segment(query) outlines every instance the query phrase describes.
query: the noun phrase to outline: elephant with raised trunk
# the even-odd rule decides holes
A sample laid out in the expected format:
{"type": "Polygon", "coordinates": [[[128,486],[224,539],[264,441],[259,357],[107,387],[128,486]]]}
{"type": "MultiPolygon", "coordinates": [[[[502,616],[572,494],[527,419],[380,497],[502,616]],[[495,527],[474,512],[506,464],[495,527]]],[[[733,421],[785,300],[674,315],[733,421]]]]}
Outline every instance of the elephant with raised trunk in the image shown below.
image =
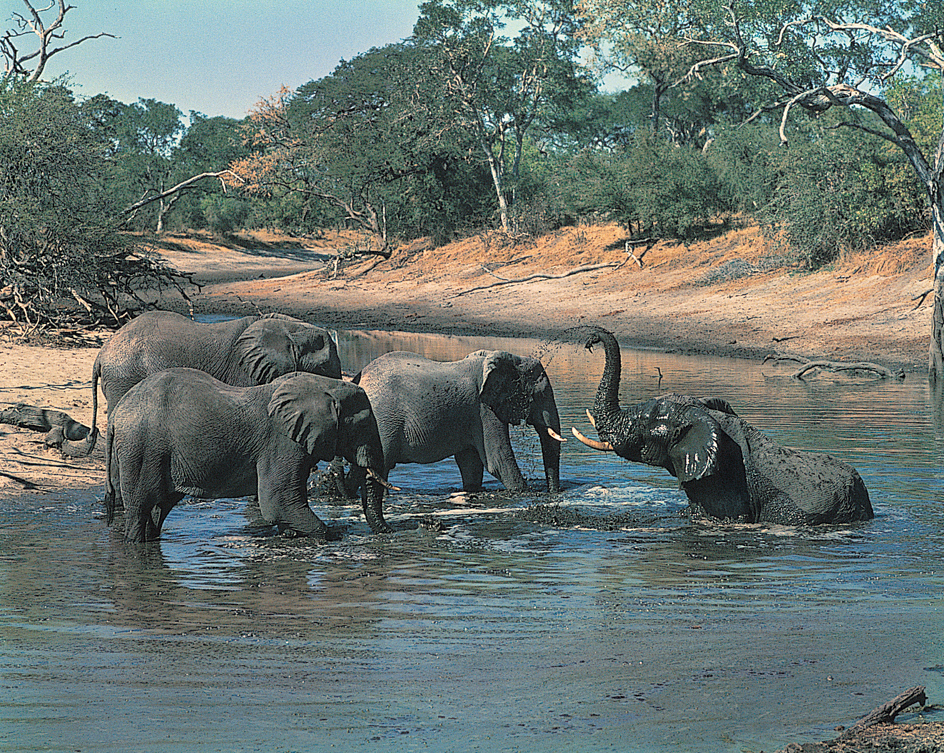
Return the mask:
{"type": "Polygon", "coordinates": [[[305,372],[341,379],[341,365],[336,345],[327,330],[284,315],[249,316],[217,323],[199,323],[173,312],[151,311],[140,315],[124,326],[102,347],[93,365],[92,380],[92,427],[85,443],[63,443],[63,452],[69,455],[86,455],[93,449],[97,436],[96,424],[99,380],[110,412],[127,391],[150,375],[169,368],[182,367],[197,369],[233,386],[248,386],[265,384],[282,375],[295,372],[305,372]]]}
{"type": "Polygon", "coordinates": [[[867,489],[855,468],[825,453],[802,452],[780,446],[735,414],[729,403],[720,399],[703,400],[671,393],[621,410],[618,401],[621,365],[619,347],[613,334],[600,328],[588,337],[586,348],[602,342],[605,353],[605,369],[589,416],[601,440],[590,440],[573,428],[573,435],[592,448],[613,452],[630,461],[661,467],[677,478],[695,513],[719,520],[790,525],[837,524],[869,520],[874,516],[867,489]]]}
{"type": "Polygon", "coordinates": [[[263,518],[283,530],[323,539],[329,536],[329,528],[307,506],[307,480],[316,462],[342,457],[366,474],[362,509],[373,532],[390,531],[382,513],[382,449],[377,424],[364,390],[351,383],[306,373],[290,374],[263,386],[233,387],[195,369],[174,368],[149,376],[126,393],[110,417],[106,437],[106,450],[110,468],[106,480],[106,508],[109,524],[114,517],[116,494],[124,500],[125,538],[135,543],[158,538],[166,516],[185,495],[209,499],[257,495],[263,518]]]}
{"type": "Polygon", "coordinates": [[[560,488],[560,421],[551,383],[539,359],[504,352],[479,350],[454,363],[433,361],[410,352],[390,352],[372,361],[353,379],[366,391],[377,417],[384,454],[384,479],[398,463],[433,463],[453,456],[460,471],[464,491],[478,491],[481,487],[485,469],[511,491],[522,491],[528,487],[516,461],[509,436],[509,425],[525,422],[534,428],[540,440],[548,491],[556,493],[560,488]]]}

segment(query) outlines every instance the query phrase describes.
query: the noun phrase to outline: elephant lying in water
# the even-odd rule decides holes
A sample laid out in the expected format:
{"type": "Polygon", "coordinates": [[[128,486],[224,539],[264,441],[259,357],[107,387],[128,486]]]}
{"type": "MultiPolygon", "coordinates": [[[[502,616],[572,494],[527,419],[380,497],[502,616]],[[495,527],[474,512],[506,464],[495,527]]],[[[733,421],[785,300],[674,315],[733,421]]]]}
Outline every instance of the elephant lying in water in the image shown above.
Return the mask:
{"type": "Polygon", "coordinates": [[[454,456],[466,491],[478,491],[481,487],[484,470],[496,477],[510,491],[522,491],[528,487],[515,458],[509,435],[509,424],[528,423],[536,430],[540,441],[548,490],[556,493],[560,487],[560,421],[552,387],[539,359],[514,355],[506,352],[481,350],[453,362],[433,361],[413,353],[394,352],[383,355],[368,364],[354,379],[366,391],[377,417],[384,454],[384,479],[395,465],[405,463],[432,463],[454,456]]]}
{"type": "Polygon", "coordinates": [[[284,315],[251,316],[215,323],[198,323],[173,312],[151,311],[140,315],[124,326],[102,347],[94,363],[92,375],[92,427],[85,445],[65,442],[62,448],[67,455],[86,455],[92,451],[97,437],[97,394],[99,379],[110,412],[127,391],[150,375],[169,368],[182,367],[197,369],[233,386],[248,386],[265,384],[282,375],[298,371],[341,379],[341,365],[336,345],[327,330],[284,315]]]}
{"type": "Polygon", "coordinates": [[[301,535],[326,538],[329,529],[307,506],[307,479],[317,461],[343,457],[367,475],[363,496],[363,512],[373,532],[389,531],[382,513],[382,449],[376,421],[364,390],[348,382],[305,373],[286,375],[268,384],[251,387],[232,387],[199,370],[176,368],[154,374],[127,391],[110,417],[106,437],[106,456],[109,460],[105,500],[109,524],[113,520],[118,492],[125,505],[125,539],[136,542],[158,538],[167,513],[186,495],[209,499],[257,495],[262,515],[268,522],[301,535]]]}
{"type": "Polygon", "coordinates": [[[618,404],[621,365],[619,347],[612,333],[601,329],[590,335],[586,348],[602,342],[605,352],[605,368],[590,417],[602,441],[589,440],[573,428],[574,435],[592,448],[614,452],[627,460],[665,468],[678,479],[694,511],[714,519],[794,525],[840,523],[870,520],[874,515],[866,487],[855,469],[828,454],[803,452],[780,446],[735,414],[727,402],[719,399],[702,400],[682,395],[665,395],[622,410],[618,404]]]}

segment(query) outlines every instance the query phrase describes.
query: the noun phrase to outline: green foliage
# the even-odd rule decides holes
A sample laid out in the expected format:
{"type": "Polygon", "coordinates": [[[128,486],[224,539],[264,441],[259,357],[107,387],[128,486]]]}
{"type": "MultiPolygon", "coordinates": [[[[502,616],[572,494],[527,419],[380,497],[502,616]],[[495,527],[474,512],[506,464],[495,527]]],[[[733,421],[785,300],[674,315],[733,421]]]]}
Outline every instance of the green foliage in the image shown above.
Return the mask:
{"type": "Polygon", "coordinates": [[[89,111],[77,105],[67,89],[9,78],[0,82],[0,306],[11,320],[30,325],[65,322],[79,314],[91,320],[110,320],[116,323],[127,316],[129,307],[141,303],[139,292],[150,287],[172,284],[177,279],[171,270],[141,251],[131,247],[117,228],[117,212],[108,188],[107,156],[113,146],[93,125],[89,111]]]}
{"type": "Polygon", "coordinates": [[[771,167],[777,177],[770,201],[758,215],[769,234],[782,238],[810,269],[815,269],[833,261],[844,251],[862,250],[878,243],[899,239],[913,232],[928,229],[927,195],[902,154],[882,139],[862,137],[847,130],[821,132],[804,143],[795,143],[774,153],[771,167]]]}
{"type": "Polygon", "coordinates": [[[723,219],[731,208],[721,187],[721,182],[710,161],[701,150],[676,146],[642,133],[634,138],[632,146],[609,153],[586,151],[569,160],[564,174],[557,186],[558,205],[576,218],[596,217],[617,222],[635,234],[684,240],[692,240],[723,219]]]}
{"type": "Polygon", "coordinates": [[[200,201],[200,205],[205,221],[205,226],[216,234],[223,236],[229,235],[243,226],[249,216],[250,208],[248,202],[242,199],[217,193],[204,196],[200,201]]]}

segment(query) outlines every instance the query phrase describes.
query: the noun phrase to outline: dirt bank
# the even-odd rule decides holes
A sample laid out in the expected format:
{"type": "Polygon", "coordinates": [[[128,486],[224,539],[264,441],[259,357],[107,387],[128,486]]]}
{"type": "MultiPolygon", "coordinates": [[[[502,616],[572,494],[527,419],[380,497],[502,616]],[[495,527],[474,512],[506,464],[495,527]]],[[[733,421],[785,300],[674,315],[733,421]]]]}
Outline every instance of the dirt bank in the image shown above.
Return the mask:
{"type": "MultiPolygon", "coordinates": [[[[445,333],[553,337],[578,324],[598,324],[613,330],[623,344],[759,359],[772,352],[835,360],[872,361],[918,373],[926,370],[931,310],[930,297],[920,298],[930,287],[930,237],[922,237],[850,257],[816,273],[804,273],[751,229],[734,230],[716,239],[687,246],[665,243],[633,249],[637,258],[626,255],[624,233],[616,226],[565,228],[544,238],[512,241],[497,235],[476,236],[440,249],[418,241],[399,249],[389,261],[370,256],[335,273],[333,265],[322,261],[335,250],[337,238],[309,247],[318,267],[274,279],[214,280],[193,299],[198,310],[234,313],[279,310],[339,328],[382,328],[445,333]]],[[[216,248],[194,246],[185,253],[168,250],[168,259],[192,270],[207,257],[221,258],[216,248]]],[[[262,259],[230,249],[221,254],[245,265],[262,259]]],[[[298,250],[279,260],[286,272],[301,259],[298,250]]]]}

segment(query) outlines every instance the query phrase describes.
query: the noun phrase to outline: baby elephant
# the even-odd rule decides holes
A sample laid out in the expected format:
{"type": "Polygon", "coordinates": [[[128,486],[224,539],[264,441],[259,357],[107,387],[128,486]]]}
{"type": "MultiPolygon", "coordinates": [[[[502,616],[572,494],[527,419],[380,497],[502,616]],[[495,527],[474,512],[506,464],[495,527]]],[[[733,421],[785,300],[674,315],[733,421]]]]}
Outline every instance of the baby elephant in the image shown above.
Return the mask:
{"type": "Polygon", "coordinates": [[[257,495],[263,519],[298,534],[326,539],[329,528],[308,508],[307,479],[316,462],[341,456],[369,475],[362,496],[364,515],[373,532],[390,531],[382,515],[383,453],[377,425],[365,391],[356,385],[304,372],[283,376],[266,385],[234,388],[199,370],[175,367],[147,377],[124,395],[110,418],[106,438],[106,508],[109,524],[114,516],[117,491],[125,505],[125,539],[136,542],[158,538],[167,514],[185,495],[211,499],[257,495]]]}

